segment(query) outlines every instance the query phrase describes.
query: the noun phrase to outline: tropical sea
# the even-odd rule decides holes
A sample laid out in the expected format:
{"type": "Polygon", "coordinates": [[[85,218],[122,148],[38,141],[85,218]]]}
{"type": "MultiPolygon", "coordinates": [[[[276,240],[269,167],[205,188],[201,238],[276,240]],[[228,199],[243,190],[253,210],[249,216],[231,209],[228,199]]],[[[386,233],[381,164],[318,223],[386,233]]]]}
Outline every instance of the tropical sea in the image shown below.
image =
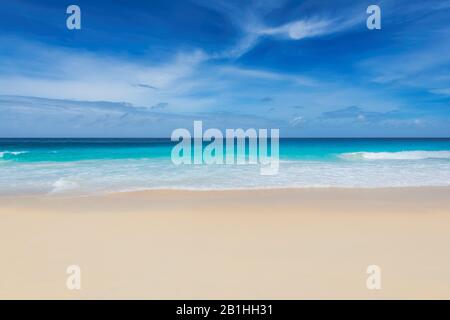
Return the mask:
{"type": "Polygon", "coordinates": [[[260,175],[260,165],[175,165],[171,160],[171,152],[175,142],[165,139],[4,139],[0,139],[0,195],[84,195],[104,193],[159,189],[206,190],[339,187],[352,188],[410,187],[415,186],[450,186],[450,139],[280,139],[280,161],[278,174],[270,176],[260,175]]]}

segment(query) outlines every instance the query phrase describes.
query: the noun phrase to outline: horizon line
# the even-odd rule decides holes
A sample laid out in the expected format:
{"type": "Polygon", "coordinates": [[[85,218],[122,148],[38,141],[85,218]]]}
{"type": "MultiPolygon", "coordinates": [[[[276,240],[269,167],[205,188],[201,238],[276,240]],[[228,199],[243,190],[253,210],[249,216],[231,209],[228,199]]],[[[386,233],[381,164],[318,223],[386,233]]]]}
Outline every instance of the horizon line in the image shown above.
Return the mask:
{"type": "MultiPolygon", "coordinates": [[[[358,136],[352,137],[342,136],[344,137],[279,137],[279,139],[450,139],[450,136],[429,137],[411,136],[397,136],[385,137],[381,136],[377,137],[368,136],[366,137],[362,136],[358,136]]],[[[0,137],[0,139],[167,139],[171,140],[171,137],[0,137]]],[[[267,138],[271,138],[270,136],[267,138]]]]}

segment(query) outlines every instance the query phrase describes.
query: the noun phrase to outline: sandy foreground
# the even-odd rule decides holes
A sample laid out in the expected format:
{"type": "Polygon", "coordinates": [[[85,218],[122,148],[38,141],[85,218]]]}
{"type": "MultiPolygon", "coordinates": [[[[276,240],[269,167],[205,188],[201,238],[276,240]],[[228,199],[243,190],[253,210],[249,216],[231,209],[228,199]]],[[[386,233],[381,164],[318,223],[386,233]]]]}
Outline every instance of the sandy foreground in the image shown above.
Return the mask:
{"type": "Polygon", "coordinates": [[[45,197],[35,198],[0,198],[0,298],[51,298],[74,299],[86,298],[189,299],[247,299],[360,298],[364,299],[397,298],[450,299],[450,188],[407,188],[403,189],[326,189],[194,192],[182,191],[153,191],[90,197],[66,198],[45,197]],[[382,290],[368,290],[366,286],[366,267],[377,264],[381,269],[382,290]],[[66,268],[70,265],[80,265],[82,290],[68,290],[66,268]]]}

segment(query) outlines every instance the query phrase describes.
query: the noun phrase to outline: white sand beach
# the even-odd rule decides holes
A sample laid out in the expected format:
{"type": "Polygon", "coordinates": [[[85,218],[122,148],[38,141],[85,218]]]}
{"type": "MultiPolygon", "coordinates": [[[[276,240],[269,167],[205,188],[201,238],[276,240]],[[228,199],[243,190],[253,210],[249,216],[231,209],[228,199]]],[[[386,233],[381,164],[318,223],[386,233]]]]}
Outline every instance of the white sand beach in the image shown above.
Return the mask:
{"type": "Polygon", "coordinates": [[[0,298],[49,299],[116,299],[310,299],[314,298],[335,299],[395,299],[450,299],[450,188],[429,188],[355,189],[305,189],[250,191],[152,191],[72,198],[44,197],[10,197],[0,199],[0,250],[2,258],[0,266],[0,298]],[[366,267],[377,264],[382,270],[382,290],[368,290],[366,286],[366,267]],[[66,267],[80,265],[82,290],[68,290],[66,286],[66,267]]]}

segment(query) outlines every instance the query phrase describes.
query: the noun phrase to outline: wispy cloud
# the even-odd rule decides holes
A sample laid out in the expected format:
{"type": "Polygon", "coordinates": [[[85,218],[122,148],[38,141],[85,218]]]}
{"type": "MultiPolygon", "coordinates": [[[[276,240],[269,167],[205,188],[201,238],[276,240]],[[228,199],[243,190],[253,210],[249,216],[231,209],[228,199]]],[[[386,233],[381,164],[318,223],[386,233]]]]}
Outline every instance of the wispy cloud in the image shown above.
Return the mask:
{"type": "MultiPolygon", "coordinates": [[[[136,16],[140,23],[127,23],[118,34],[109,36],[110,31],[117,27],[114,20],[105,30],[92,16],[89,23],[96,22],[98,30],[84,29],[81,37],[74,40],[64,27],[53,27],[45,31],[27,29],[20,23],[0,36],[0,94],[2,98],[0,120],[1,133],[16,133],[27,128],[39,128],[38,132],[72,132],[95,133],[96,127],[106,128],[105,132],[135,135],[157,133],[165,135],[174,125],[186,125],[198,116],[218,125],[283,127],[288,133],[298,135],[300,131],[330,135],[347,130],[353,134],[384,130],[381,126],[396,127],[399,135],[420,126],[429,128],[430,132],[450,134],[448,102],[450,83],[448,68],[450,64],[450,29],[446,26],[449,7],[444,2],[432,0],[425,2],[410,0],[377,1],[382,7],[382,30],[370,31],[365,26],[367,3],[340,1],[327,2],[312,0],[299,1],[267,0],[262,1],[194,0],[181,4],[186,11],[182,18],[172,22],[161,19],[151,10],[139,16],[146,3],[140,1],[124,9],[128,16],[136,16]]],[[[159,10],[177,11],[176,5],[164,4],[159,10]]],[[[39,11],[45,17],[45,8],[39,11]]]]}
{"type": "MultiPolygon", "coordinates": [[[[194,83],[193,79],[199,65],[205,58],[204,52],[198,50],[187,52],[177,53],[158,64],[145,61],[131,61],[125,58],[88,53],[78,50],[71,50],[59,48],[37,43],[23,42],[15,39],[17,46],[14,54],[3,57],[0,61],[0,69],[4,71],[0,76],[0,94],[9,95],[38,96],[56,99],[89,100],[101,100],[118,102],[125,101],[138,105],[146,104],[155,105],[161,101],[178,97],[178,105],[183,102],[182,93],[189,91],[194,83]],[[24,65],[20,65],[20,60],[28,55],[28,52],[33,52],[35,58],[24,65]],[[35,70],[31,74],[28,70],[35,70]]],[[[196,104],[201,105],[201,97],[196,104]]]]}
{"type": "MultiPolygon", "coordinates": [[[[369,74],[372,74],[372,81],[383,84],[386,83],[397,83],[412,84],[417,83],[417,77],[421,77],[426,73],[430,80],[441,76],[442,74],[438,68],[450,64],[450,43],[446,42],[437,42],[408,51],[386,56],[379,56],[371,58],[359,63],[359,66],[369,74]]],[[[422,85],[430,83],[428,79],[427,83],[422,82],[422,85]]]]}
{"type": "Polygon", "coordinates": [[[259,79],[271,81],[287,81],[297,85],[306,86],[317,86],[319,82],[315,79],[309,76],[298,74],[294,74],[270,71],[259,69],[253,69],[240,67],[230,66],[225,66],[223,67],[219,67],[219,72],[227,74],[238,77],[259,79]]]}
{"type": "MultiPolygon", "coordinates": [[[[261,116],[248,115],[244,113],[222,112],[206,112],[202,113],[190,112],[177,113],[165,111],[167,103],[160,103],[152,107],[138,106],[128,103],[100,101],[87,101],[60,99],[53,99],[24,96],[10,96],[0,95],[0,121],[2,125],[0,129],[0,136],[4,137],[13,136],[41,136],[46,137],[61,136],[61,132],[64,132],[63,136],[112,137],[122,136],[139,137],[152,136],[168,137],[173,129],[180,127],[190,128],[195,120],[203,120],[207,125],[222,128],[233,127],[240,124],[243,128],[248,126],[261,127],[268,127],[274,121],[261,116]]],[[[277,125],[284,125],[281,120],[277,125]]]]}
{"type": "Polygon", "coordinates": [[[277,27],[258,30],[258,35],[268,35],[294,40],[298,40],[330,34],[344,30],[353,26],[357,23],[362,21],[364,19],[351,19],[340,21],[337,19],[312,18],[309,19],[293,21],[277,27]]]}
{"type": "MultiPolygon", "coordinates": [[[[327,6],[323,6],[324,12],[318,12],[314,15],[289,21],[273,27],[270,22],[266,21],[265,17],[270,11],[278,8],[283,5],[284,1],[266,1],[262,3],[253,3],[248,6],[243,8],[241,3],[235,6],[230,3],[227,5],[213,5],[214,8],[225,14],[230,15],[236,25],[240,28],[241,36],[235,46],[219,53],[215,53],[212,57],[217,58],[232,58],[237,59],[255,47],[263,37],[271,37],[277,39],[291,40],[296,41],[308,38],[318,37],[332,34],[344,31],[364,22],[366,18],[364,12],[359,5],[352,9],[347,9],[336,11],[327,11],[327,6]]],[[[307,0],[304,5],[308,4],[307,0]]]]}

